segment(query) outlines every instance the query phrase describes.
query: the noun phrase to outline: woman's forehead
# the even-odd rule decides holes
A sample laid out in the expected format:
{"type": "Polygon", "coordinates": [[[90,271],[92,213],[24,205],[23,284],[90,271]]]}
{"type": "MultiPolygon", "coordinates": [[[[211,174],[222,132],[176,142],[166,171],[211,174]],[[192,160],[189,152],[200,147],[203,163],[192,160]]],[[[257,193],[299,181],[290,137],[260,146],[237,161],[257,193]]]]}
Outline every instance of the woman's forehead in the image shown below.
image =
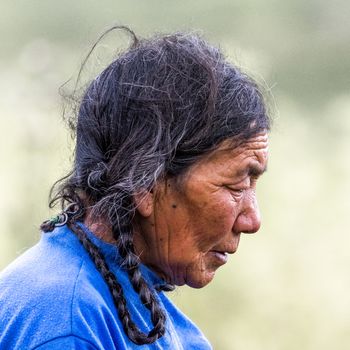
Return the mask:
{"type": "Polygon", "coordinates": [[[234,159],[240,156],[244,157],[259,152],[261,152],[263,156],[267,158],[268,150],[268,136],[267,132],[262,132],[257,135],[252,137],[247,140],[243,141],[235,139],[227,139],[223,141],[213,150],[202,158],[199,162],[213,162],[213,163],[229,161],[234,159]]]}
{"type": "Polygon", "coordinates": [[[268,151],[268,143],[266,134],[261,136],[252,138],[246,142],[242,143],[237,147],[232,147],[232,141],[230,146],[223,144],[202,158],[190,167],[186,173],[185,178],[187,180],[191,179],[197,181],[200,179],[219,177],[220,178],[228,178],[235,179],[247,177],[258,177],[264,173],[267,169],[268,151]]]}

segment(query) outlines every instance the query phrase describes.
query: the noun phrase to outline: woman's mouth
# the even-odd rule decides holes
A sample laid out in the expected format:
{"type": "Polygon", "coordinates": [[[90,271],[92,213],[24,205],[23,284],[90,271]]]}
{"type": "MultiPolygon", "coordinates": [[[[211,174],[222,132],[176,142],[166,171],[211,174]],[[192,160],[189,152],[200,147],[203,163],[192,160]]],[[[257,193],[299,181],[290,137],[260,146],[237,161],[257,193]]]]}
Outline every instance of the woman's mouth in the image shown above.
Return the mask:
{"type": "Polygon", "coordinates": [[[228,260],[228,254],[229,253],[220,251],[213,250],[209,252],[217,262],[221,265],[225,264],[228,260]]]}

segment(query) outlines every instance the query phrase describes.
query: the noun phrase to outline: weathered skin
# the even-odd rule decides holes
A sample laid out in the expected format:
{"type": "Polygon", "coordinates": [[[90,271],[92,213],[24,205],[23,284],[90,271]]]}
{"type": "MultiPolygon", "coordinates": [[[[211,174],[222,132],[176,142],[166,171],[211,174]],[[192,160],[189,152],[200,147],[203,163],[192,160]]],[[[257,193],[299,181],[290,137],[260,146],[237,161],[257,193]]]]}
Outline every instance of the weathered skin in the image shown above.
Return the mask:
{"type": "Polygon", "coordinates": [[[183,179],[168,179],[158,184],[153,191],[134,196],[138,206],[138,213],[135,218],[134,227],[134,240],[136,251],[140,255],[142,262],[150,267],[168,282],[178,285],[186,284],[192,287],[199,288],[205,286],[213,279],[216,269],[227,261],[224,253],[234,253],[237,249],[241,233],[253,233],[259,230],[260,224],[260,217],[255,190],[258,177],[266,170],[268,154],[268,138],[265,132],[234,148],[227,141],[222,143],[217,149],[197,162],[189,168],[183,179]]]}

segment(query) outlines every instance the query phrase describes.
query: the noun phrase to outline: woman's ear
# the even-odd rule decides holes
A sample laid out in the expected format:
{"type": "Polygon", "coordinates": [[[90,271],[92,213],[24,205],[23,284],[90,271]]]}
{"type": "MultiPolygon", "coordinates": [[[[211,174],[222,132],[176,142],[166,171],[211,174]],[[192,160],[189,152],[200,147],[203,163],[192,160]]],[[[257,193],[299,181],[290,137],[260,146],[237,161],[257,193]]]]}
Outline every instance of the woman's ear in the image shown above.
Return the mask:
{"type": "Polygon", "coordinates": [[[154,199],[153,190],[147,191],[149,190],[142,190],[144,191],[140,191],[133,196],[134,202],[136,206],[136,209],[139,214],[144,217],[148,217],[152,215],[153,214],[154,206],[154,199]]]}

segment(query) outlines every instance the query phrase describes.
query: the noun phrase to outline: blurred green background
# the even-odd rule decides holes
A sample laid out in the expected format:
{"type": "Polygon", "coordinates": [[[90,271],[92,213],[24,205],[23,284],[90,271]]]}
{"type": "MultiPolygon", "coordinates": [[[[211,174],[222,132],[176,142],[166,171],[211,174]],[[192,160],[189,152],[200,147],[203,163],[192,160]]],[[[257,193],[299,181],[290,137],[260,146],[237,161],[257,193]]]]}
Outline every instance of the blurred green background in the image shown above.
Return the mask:
{"type": "MultiPolygon", "coordinates": [[[[259,194],[264,225],[258,234],[243,236],[238,252],[218,271],[213,283],[202,289],[179,288],[173,295],[175,301],[200,327],[216,349],[253,350],[295,350],[350,349],[350,241],[349,237],[350,199],[350,1],[301,0],[265,1],[252,0],[186,1],[182,0],[74,1],[2,0],[0,6],[0,102],[1,130],[0,147],[1,181],[0,218],[2,226],[0,237],[0,269],[39,239],[39,224],[51,214],[47,208],[47,196],[51,184],[69,169],[72,146],[69,134],[62,120],[62,102],[58,93],[59,86],[76,74],[85,55],[101,32],[113,24],[127,24],[140,35],[179,30],[199,30],[209,41],[220,46],[229,57],[260,81],[264,78],[274,97],[270,104],[275,108],[269,171],[260,181],[259,194]]],[[[115,49],[124,48],[128,40],[119,34],[111,34],[93,57],[90,70],[102,68],[104,57],[115,49]]]]}

